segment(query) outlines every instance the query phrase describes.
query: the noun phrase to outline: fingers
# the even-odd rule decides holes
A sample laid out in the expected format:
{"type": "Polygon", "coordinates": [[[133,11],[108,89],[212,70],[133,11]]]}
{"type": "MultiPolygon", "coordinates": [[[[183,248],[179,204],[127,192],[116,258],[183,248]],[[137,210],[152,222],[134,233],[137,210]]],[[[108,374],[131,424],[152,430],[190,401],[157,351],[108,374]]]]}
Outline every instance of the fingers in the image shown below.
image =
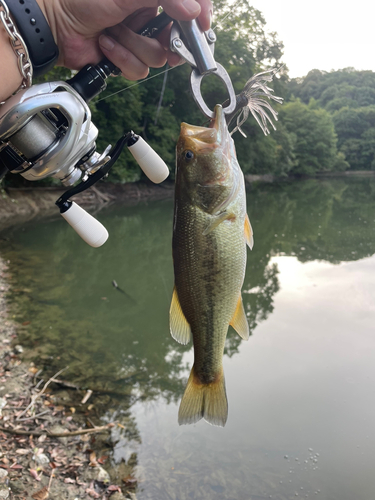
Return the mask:
{"type": "MultiPolygon", "coordinates": [[[[181,63],[180,57],[169,50],[169,36],[170,28],[165,29],[158,38],[158,40],[139,36],[135,32],[142,28],[156,13],[156,8],[151,6],[153,0],[138,0],[141,8],[135,11],[123,22],[107,30],[107,35],[100,36],[99,45],[104,55],[120,69],[125,78],[132,80],[146,78],[150,67],[158,68],[163,66],[168,59],[169,66],[175,66],[181,63]]],[[[168,15],[177,20],[191,20],[197,18],[202,29],[206,31],[210,28],[213,9],[211,0],[159,0],[162,6],[168,15]]]]}
{"type": "Polygon", "coordinates": [[[136,80],[146,78],[149,72],[149,67],[142,62],[128,50],[126,48],[119,44],[112,38],[102,34],[99,39],[99,44],[102,51],[105,56],[120,69],[124,77],[129,80],[136,80]]]}
{"type": "Polygon", "coordinates": [[[160,43],[155,39],[141,37],[125,26],[123,25],[111,28],[107,31],[110,36],[102,35],[99,39],[100,47],[104,55],[120,69],[124,77],[130,80],[135,80],[145,78],[148,74],[150,66],[156,68],[164,66],[167,60],[167,54],[160,43]]]}
{"type": "Polygon", "coordinates": [[[199,23],[203,31],[206,31],[210,29],[213,15],[213,5],[211,0],[198,0],[199,3],[201,7],[201,12],[198,18],[199,23]]]}
{"type": "Polygon", "coordinates": [[[157,16],[157,8],[143,8],[139,9],[129,16],[124,20],[123,24],[129,27],[133,32],[138,33],[149,21],[157,16]]]}
{"type": "Polygon", "coordinates": [[[141,62],[150,67],[156,67],[154,68],[162,67],[166,62],[166,54],[164,49],[158,40],[141,36],[122,24],[109,29],[108,34],[124,47],[134,54],[141,62]]]}
{"type": "Polygon", "coordinates": [[[160,0],[161,5],[168,15],[177,20],[186,21],[198,18],[201,28],[205,31],[210,28],[213,9],[211,0],[160,0]]]}

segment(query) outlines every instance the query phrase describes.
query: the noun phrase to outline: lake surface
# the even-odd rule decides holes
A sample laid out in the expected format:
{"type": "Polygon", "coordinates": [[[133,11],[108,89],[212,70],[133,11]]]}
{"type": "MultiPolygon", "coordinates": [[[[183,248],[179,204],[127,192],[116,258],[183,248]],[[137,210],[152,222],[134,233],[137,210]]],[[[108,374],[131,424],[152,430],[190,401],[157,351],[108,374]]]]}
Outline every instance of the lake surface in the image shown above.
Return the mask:
{"type": "Polygon", "coordinates": [[[246,343],[233,330],[229,330],[224,365],[229,406],[229,418],[224,430],[201,421],[194,426],[177,426],[178,407],[193,360],[191,346],[179,346],[169,335],[168,315],[173,286],[171,243],[173,204],[171,200],[128,207],[111,206],[96,215],[111,233],[108,241],[101,249],[88,248],[62,219],[33,221],[0,234],[0,254],[8,260],[12,273],[14,314],[22,326],[19,342],[28,348],[25,356],[52,373],[68,365],[66,378],[80,385],[107,391],[100,409],[103,420],[123,421],[128,430],[114,430],[115,446],[112,461],[120,466],[124,461],[133,466],[138,479],[137,500],[191,499],[242,500],[313,498],[328,500],[373,500],[375,489],[375,180],[369,179],[306,181],[256,187],[248,191],[248,212],[254,229],[255,247],[249,253],[243,296],[252,336],[246,343]],[[123,292],[112,287],[114,279],[123,292]]]}

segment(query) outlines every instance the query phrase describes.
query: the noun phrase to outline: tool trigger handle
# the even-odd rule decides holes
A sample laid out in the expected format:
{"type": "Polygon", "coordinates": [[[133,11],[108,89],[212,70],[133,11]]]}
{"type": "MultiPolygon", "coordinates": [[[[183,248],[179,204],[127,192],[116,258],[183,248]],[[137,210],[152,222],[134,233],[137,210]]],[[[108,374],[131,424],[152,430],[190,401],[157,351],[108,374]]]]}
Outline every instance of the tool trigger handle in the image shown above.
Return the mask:
{"type": "Polygon", "coordinates": [[[214,56],[214,49],[216,38],[215,32],[211,29],[205,32],[201,30],[196,20],[191,21],[174,21],[171,31],[170,44],[170,48],[186,61],[192,68],[190,83],[193,96],[196,103],[205,116],[211,119],[215,116],[214,112],[209,109],[204,100],[201,93],[201,83],[204,76],[210,74],[214,74],[224,82],[228,93],[229,103],[223,110],[225,114],[230,114],[235,110],[236,104],[236,97],[230,77],[222,65],[216,62],[214,56]]]}

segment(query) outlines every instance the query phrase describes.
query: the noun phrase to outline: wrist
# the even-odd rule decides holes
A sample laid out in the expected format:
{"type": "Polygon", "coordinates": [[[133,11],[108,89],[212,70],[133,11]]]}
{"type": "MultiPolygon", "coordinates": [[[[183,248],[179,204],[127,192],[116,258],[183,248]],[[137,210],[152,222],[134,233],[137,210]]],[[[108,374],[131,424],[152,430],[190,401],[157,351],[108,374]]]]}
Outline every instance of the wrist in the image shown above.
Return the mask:
{"type": "Polygon", "coordinates": [[[5,30],[2,24],[0,22],[0,75],[7,75],[1,79],[0,94],[0,102],[4,101],[20,87],[22,81],[22,77],[18,65],[17,57],[10,43],[9,35],[5,30]]]}

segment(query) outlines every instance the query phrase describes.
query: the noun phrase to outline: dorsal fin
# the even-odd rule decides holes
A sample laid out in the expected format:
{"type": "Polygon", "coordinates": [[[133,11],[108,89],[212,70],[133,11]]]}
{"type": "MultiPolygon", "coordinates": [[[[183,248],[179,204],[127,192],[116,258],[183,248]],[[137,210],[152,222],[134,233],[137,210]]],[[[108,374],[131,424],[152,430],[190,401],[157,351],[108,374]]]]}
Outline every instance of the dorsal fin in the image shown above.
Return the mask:
{"type": "Polygon", "coordinates": [[[170,310],[170,328],[171,336],[178,342],[184,345],[188,344],[192,337],[190,325],[186,319],[181,307],[178,296],[177,292],[176,287],[174,287],[171,305],[170,310]]]}
{"type": "Polygon", "coordinates": [[[248,323],[244,309],[241,294],[240,295],[237,304],[235,312],[230,323],[230,324],[244,340],[249,340],[249,328],[248,323]]]}

